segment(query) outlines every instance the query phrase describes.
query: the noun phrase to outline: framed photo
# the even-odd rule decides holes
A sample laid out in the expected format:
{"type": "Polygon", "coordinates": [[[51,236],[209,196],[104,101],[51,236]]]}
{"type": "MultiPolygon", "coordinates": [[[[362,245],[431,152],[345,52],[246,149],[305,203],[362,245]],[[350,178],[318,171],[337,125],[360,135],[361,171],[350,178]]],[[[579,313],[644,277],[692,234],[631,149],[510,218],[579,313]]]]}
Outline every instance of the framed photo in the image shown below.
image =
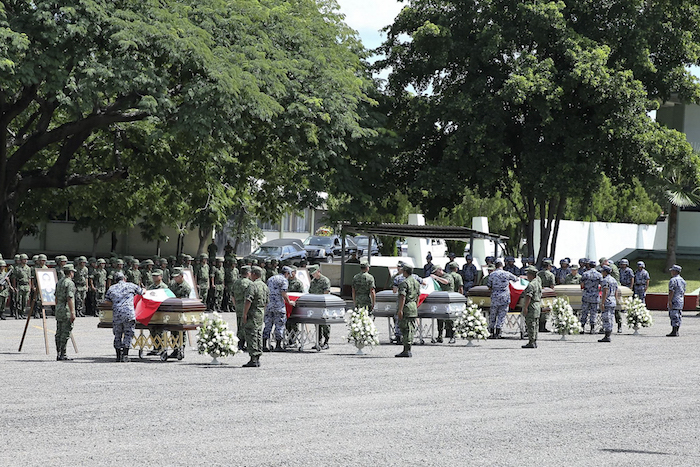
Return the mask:
{"type": "Polygon", "coordinates": [[[200,299],[196,285],[194,282],[194,276],[193,271],[191,267],[182,269],[183,275],[184,280],[190,285],[191,289],[190,298],[200,300],[200,299]]]}
{"type": "Polygon", "coordinates": [[[46,269],[35,269],[36,279],[38,288],[41,295],[42,303],[43,306],[49,306],[56,305],[56,299],[55,295],[56,293],[57,277],[56,270],[52,268],[46,269]]]}
{"type": "Polygon", "coordinates": [[[307,269],[303,268],[304,269],[298,269],[296,274],[296,278],[303,284],[304,291],[308,291],[310,286],[310,276],[307,269]]]}

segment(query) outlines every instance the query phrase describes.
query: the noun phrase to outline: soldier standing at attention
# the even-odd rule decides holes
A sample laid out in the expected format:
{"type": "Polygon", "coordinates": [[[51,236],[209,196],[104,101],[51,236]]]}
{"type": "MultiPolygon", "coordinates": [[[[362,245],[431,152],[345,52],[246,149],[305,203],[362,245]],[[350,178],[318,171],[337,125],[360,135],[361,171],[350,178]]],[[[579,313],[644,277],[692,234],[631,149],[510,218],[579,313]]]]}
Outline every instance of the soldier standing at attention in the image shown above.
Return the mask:
{"type": "Polygon", "coordinates": [[[231,258],[236,258],[233,254],[233,248],[231,244],[230,245],[230,240],[227,240],[226,244],[224,247],[224,256],[226,259],[231,258]]]}
{"type": "Polygon", "coordinates": [[[246,345],[250,356],[250,361],[243,365],[243,367],[260,367],[260,357],[262,353],[262,336],[265,308],[268,304],[270,292],[267,286],[261,279],[263,272],[259,266],[253,266],[250,273],[252,281],[248,286],[245,292],[245,303],[243,311],[243,326],[245,334],[246,345]]]}
{"type": "Polygon", "coordinates": [[[365,260],[360,263],[360,270],[362,271],[354,276],[352,282],[352,296],[355,309],[356,308],[366,308],[369,314],[372,315],[376,300],[376,290],[374,277],[369,272],[370,266],[365,260]]]}
{"type": "Polygon", "coordinates": [[[206,305],[210,286],[211,284],[210,269],[208,263],[208,257],[204,254],[200,254],[200,263],[196,273],[195,281],[197,285],[201,301],[206,305]]]}
{"type": "Polygon", "coordinates": [[[632,288],[635,295],[640,298],[641,301],[645,303],[646,294],[650,280],[650,276],[648,272],[645,268],[645,263],[642,261],[638,261],[637,264],[638,269],[635,271],[632,283],[632,288]]]}
{"type": "MultiPolygon", "coordinates": [[[[454,292],[455,290],[454,277],[448,272],[439,267],[438,267],[430,277],[440,283],[441,291],[450,292],[454,292]]],[[[445,336],[452,339],[454,330],[452,320],[437,319],[438,329],[438,336],[436,340],[439,344],[443,342],[442,334],[445,327],[446,321],[448,321],[447,328],[445,334],[445,336]]]]}
{"type": "Polygon", "coordinates": [[[672,276],[669,282],[668,307],[670,320],[671,320],[672,332],[666,335],[668,337],[678,337],[682,319],[682,312],[686,287],[686,281],[682,278],[680,274],[682,270],[681,266],[677,265],[673,265],[669,270],[672,276]]]}
{"type": "Polygon", "coordinates": [[[221,257],[216,258],[216,266],[212,270],[212,278],[214,293],[214,309],[220,313],[223,309],[224,292],[225,280],[225,275],[226,275],[223,264],[224,260],[222,256],[221,257]]]}
{"type": "Polygon", "coordinates": [[[64,277],[57,283],[55,292],[56,304],[55,313],[57,326],[55,338],[57,353],[57,361],[69,360],[66,354],[66,346],[76,318],[74,297],[75,299],[76,288],[72,279],[75,272],[73,264],[64,266],[64,277]]]}
{"type": "Polygon", "coordinates": [[[104,297],[106,292],[107,272],[105,268],[106,262],[103,258],[99,258],[96,263],[96,267],[90,279],[90,286],[94,293],[96,302],[98,303],[104,300],[104,297]]]}
{"type": "Polygon", "coordinates": [[[232,311],[234,307],[233,301],[233,286],[238,277],[238,272],[234,265],[233,257],[225,257],[224,268],[224,287],[222,303],[221,305],[222,311],[227,312],[232,311]]]}
{"type": "Polygon", "coordinates": [[[445,271],[449,271],[449,264],[454,261],[456,257],[455,253],[451,252],[448,255],[449,260],[448,262],[443,269],[445,271]]]}
{"type": "Polygon", "coordinates": [[[4,315],[6,307],[8,303],[10,291],[12,290],[11,282],[10,278],[11,272],[4,260],[0,260],[0,320],[4,320],[6,319],[4,315]]]}
{"type": "Polygon", "coordinates": [[[140,287],[143,284],[141,270],[140,272],[139,267],[140,263],[138,259],[133,259],[130,268],[126,271],[125,276],[127,281],[137,285],[140,287]]]}
{"type": "Polygon", "coordinates": [[[78,317],[85,317],[85,308],[87,291],[88,281],[88,270],[86,266],[87,259],[83,256],[79,256],[74,261],[77,265],[75,268],[75,272],[73,280],[75,284],[76,288],[75,302],[76,308],[76,313],[78,317]]]}
{"type": "Polygon", "coordinates": [[[611,276],[612,269],[609,265],[605,265],[601,269],[602,274],[601,287],[602,294],[600,308],[602,315],[603,329],[605,336],[597,342],[611,342],[610,338],[612,331],[612,317],[617,304],[618,288],[618,282],[611,276]]]}
{"type": "MultiPolygon", "coordinates": [[[[244,328],[244,320],[243,320],[245,304],[245,294],[248,287],[252,282],[250,279],[251,266],[245,265],[240,267],[240,277],[234,282],[233,291],[237,321],[237,336],[239,340],[239,350],[243,350],[245,345],[246,339],[244,328]]],[[[262,346],[262,341],[260,345],[262,346]]]]}
{"type": "Polygon", "coordinates": [[[163,273],[162,276],[162,280],[167,284],[169,283],[170,279],[170,271],[168,265],[169,264],[167,259],[165,258],[161,258],[158,262],[159,267],[163,273]]]}
{"type": "MultiPolygon", "coordinates": [[[[629,266],[629,261],[626,259],[621,259],[620,264],[619,275],[620,273],[619,285],[627,287],[632,289],[632,285],[634,278],[634,272],[629,266]]],[[[615,320],[618,326],[617,330],[618,334],[622,332],[622,314],[621,310],[615,309],[615,320]]]]}
{"type": "Polygon", "coordinates": [[[115,264],[115,268],[108,274],[107,288],[111,287],[112,284],[116,283],[116,281],[114,277],[117,273],[122,273],[123,276],[124,274],[124,261],[121,259],[117,259],[115,264]]]}
{"type": "MultiPolygon", "coordinates": [[[[554,289],[556,282],[555,275],[551,272],[552,264],[551,259],[544,259],[543,264],[544,268],[538,272],[538,277],[540,278],[543,288],[548,287],[554,289]]],[[[549,313],[541,312],[540,315],[539,332],[549,332],[546,326],[549,315],[549,313]]]]}
{"type": "Polygon", "coordinates": [[[413,269],[410,265],[404,264],[402,268],[403,275],[405,280],[400,283],[398,289],[397,308],[399,320],[399,324],[403,338],[403,351],[394,357],[412,357],[411,348],[416,327],[417,309],[417,302],[420,292],[420,285],[413,275],[413,269]]]}
{"type": "Polygon", "coordinates": [[[464,294],[466,296],[470,288],[474,286],[476,279],[478,275],[478,271],[476,267],[473,263],[473,258],[469,253],[465,257],[465,263],[461,270],[461,274],[463,282],[464,294]]]}
{"type": "MultiPolygon", "coordinates": [[[[309,289],[309,294],[330,294],[331,285],[330,281],[326,276],[322,275],[318,265],[312,265],[308,267],[308,271],[312,278],[309,289]]],[[[330,335],[330,325],[319,325],[319,333],[317,346],[313,346],[317,350],[325,350],[329,348],[328,342],[330,335]],[[323,343],[321,342],[321,338],[323,338],[323,343]]]]}
{"type": "Polygon", "coordinates": [[[560,268],[556,270],[555,278],[555,282],[557,285],[564,284],[567,276],[571,273],[570,262],[569,258],[565,258],[560,261],[560,268]]]}
{"type": "Polygon", "coordinates": [[[509,288],[509,283],[518,279],[515,275],[503,270],[503,264],[499,259],[495,264],[496,269],[488,275],[487,285],[491,292],[491,300],[489,322],[489,330],[493,337],[492,338],[497,339],[501,338],[501,329],[509,308],[511,299],[509,288]]]}
{"type": "Polygon", "coordinates": [[[576,285],[580,284],[581,276],[579,273],[579,264],[573,264],[570,268],[571,272],[567,275],[564,281],[564,284],[569,285],[576,285]]]}
{"type": "Polygon", "coordinates": [[[515,258],[512,256],[508,256],[505,258],[506,264],[504,267],[504,270],[511,273],[516,276],[519,275],[519,269],[515,264],[515,258]]]}
{"type": "Polygon", "coordinates": [[[37,278],[38,273],[36,269],[49,269],[46,265],[47,257],[43,254],[38,255],[38,256],[34,266],[31,271],[31,295],[33,298],[33,312],[35,318],[41,318],[41,311],[43,307],[41,290],[40,289],[37,278]]]}
{"type": "Polygon", "coordinates": [[[31,268],[27,265],[28,257],[25,253],[19,255],[19,264],[14,267],[12,276],[13,280],[13,286],[17,292],[15,316],[16,319],[21,319],[25,318],[24,312],[27,307],[31,289],[31,268]]]}
{"type": "Polygon", "coordinates": [[[116,353],[116,362],[129,362],[128,354],[135,328],[135,318],[134,299],[135,295],[142,295],[144,291],[140,286],[134,283],[127,282],[125,276],[121,273],[116,273],[114,277],[116,283],[110,287],[105,296],[106,299],[112,302],[113,319],[114,346],[116,353]]]}
{"type": "Polygon", "coordinates": [[[143,269],[141,272],[141,281],[144,288],[148,289],[153,283],[152,273],[154,266],[154,261],[150,259],[146,259],[143,263],[143,269]]]}
{"type": "Polygon", "coordinates": [[[522,346],[522,348],[537,348],[537,341],[541,306],[542,290],[541,279],[537,276],[538,270],[533,266],[528,266],[525,272],[529,283],[521,295],[524,297],[523,312],[525,318],[528,337],[528,344],[522,346]]]}
{"type": "Polygon", "coordinates": [[[56,269],[57,278],[57,282],[61,280],[65,275],[63,270],[65,266],[67,263],[67,257],[62,255],[59,255],[55,257],[56,269]]]}
{"type": "Polygon", "coordinates": [[[595,269],[596,263],[594,260],[590,260],[588,266],[588,270],[582,274],[580,285],[582,290],[582,310],[581,323],[584,333],[587,320],[590,318],[590,335],[595,333],[597,310],[600,298],[599,293],[599,288],[603,279],[601,274],[595,269]]]}
{"type": "Polygon", "coordinates": [[[218,253],[218,248],[214,240],[212,240],[212,242],[208,245],[207,249],[209,261],[212,263],[213,266],[215,260],[218,253]]]}
{"type": "Polygon", "coordinates": [[[426,257],[426,263],[423,267],[424,275],[425,278],[430,277],[431,274],[434,274],[436,268],[432,261],[433,258],[431,253],[429,252],[426,257]]]}
{"type": "Polygon", "coordinates": [[[263,352],[270,351],[268,344],[273,326],[276,341],[275,352],[283,352],[282,341],[284,336],[286,321],[286,311],[285,304],[289,304],[293,307],[296,303],[290,299],[287,293],[288,287],[288,280],[293,270],[288,266],[283,266],[281,273],[274,275],[267,280],[267,286],[269,290],[269,300],[264,313],[263,348],[263,352]]]}

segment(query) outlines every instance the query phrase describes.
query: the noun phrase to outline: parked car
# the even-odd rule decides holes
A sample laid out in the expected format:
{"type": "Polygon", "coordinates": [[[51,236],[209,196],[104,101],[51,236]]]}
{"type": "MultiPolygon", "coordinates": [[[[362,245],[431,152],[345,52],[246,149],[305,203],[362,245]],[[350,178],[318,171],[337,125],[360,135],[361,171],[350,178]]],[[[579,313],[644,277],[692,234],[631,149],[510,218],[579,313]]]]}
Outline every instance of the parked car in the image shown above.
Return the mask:
{"type": "MultiPolygon", "coordinates": [[[[357,236],[353,238],[357,246],[358,256],[360,257],[366,255],[368,250],[369,238],[366,236],[357,236]]],[[[372,238],[371,249],[371,256],[379,256],[379,246],[376,240],[372,238]]]]}
{"type": "Polygon", "coordinates": [[[261,245],[252,253],[245,258],[246,260],[251,259],[256,259],[260,262],[264,260],[268,261],[276,258],[280,263],[297,265],[307,258],[307,254],[304,248],[302,241],[298,239],[278,239],[266,242],[261,245]]]}
{"type": "MultiPolygon", "coordinates": [[[[340,236],[335,235],[333,236],[311,236],[304,240],[303,244],[307,254],[307,260],[312,263],[315,262],[322,262],[331,263],[335,260],[341,258],[342,242],[340,236]]],[[[351,237],[346,237],[345,254],[347,258],[352,252],[357,250],[357,246],[351,237]]]]}

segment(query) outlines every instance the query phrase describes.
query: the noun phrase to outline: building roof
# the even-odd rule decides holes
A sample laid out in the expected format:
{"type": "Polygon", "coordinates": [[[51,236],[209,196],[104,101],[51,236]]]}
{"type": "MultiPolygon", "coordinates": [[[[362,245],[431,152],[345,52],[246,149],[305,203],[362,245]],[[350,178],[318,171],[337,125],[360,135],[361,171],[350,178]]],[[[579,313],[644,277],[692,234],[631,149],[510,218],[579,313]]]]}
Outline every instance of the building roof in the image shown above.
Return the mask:
{"type": "Polygon", "coordinates": [[[411,225],[388,223],[356,223],[350,224],[349,222],[342,224],[342,230],[344,234],[350,233],[400,237],[425,238],[436,238],[448,240],[468,240],[472,238],[480,238],[497,241],[509,240],[509,237],[497,234],[484,232],[465,227],[455,226],[419,225],[411,225]]]}

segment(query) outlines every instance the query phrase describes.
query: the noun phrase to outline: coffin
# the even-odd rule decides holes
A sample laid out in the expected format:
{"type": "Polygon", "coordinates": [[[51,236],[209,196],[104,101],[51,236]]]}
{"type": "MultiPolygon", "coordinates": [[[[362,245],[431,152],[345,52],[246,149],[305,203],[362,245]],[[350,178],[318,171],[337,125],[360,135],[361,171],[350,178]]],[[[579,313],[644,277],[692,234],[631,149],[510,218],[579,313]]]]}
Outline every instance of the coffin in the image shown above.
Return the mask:
{"type": "MultiPolygon", "coordinates": [[[[468,294],[469,298],[482,309],[489,311],[491,302],[491,290],[486,286],[476,286],[469,289],[468,294]]],[[[555,298],[557,294],[554,289],[546,287],[543,290],[542,296],[543,302],[542,311],[546,312],[550,312],[550,307],[545,305],[550,299],[555,298]]],[[[510,312],[521,312],[524,298],[521,296],[514,310],[510,310],[510,312]]]]}
{"type": "MultiPolygon", "coordinates": [[[[151,319],[149,324],[164,325],[184,325],[201,324],[201,314],[206,312],[206,306],[199,300],[188,298],[183,299],[175,298],[169,298],[161,303],[158,309],[151,319]]],[[[100,324],[112,324],[113,318],[112,303],[108,301],[98,303],[100,324]]]]}
{"type": "Polygon", "coordinates": [[[398,295],[391,290],[384,290],[376,293],[375,304],[373,315],[376,317],[391,317],[395,316],[397,308],[397,303],[398,295]]]}
{"type": "Polygon", "coordinates": [[[296,301],[296,305],[292,311],[290,318],[298,323],[319,324],[332,324],[345,323],[345,306],[346,302],[342,299],[332,294],[309,294],[308,293],[299,297],[296,301]]]}
{"type": "MultiPolygon", "coordinates": [[[[571,285],[559,285],[555,286],[556,297],[567,297],[572,308],[576,311],[580,311],[582,307],[582,291],[579,284],[573,284],[571,285]]],[[[630,288],[623,286],[619,286],[622,298],[627,298],[632,297],[633,293],[630,288]]],[[[618,303],[616,308],[621,310],[621,303],[618,303]]]]}
{"type": "Polygon", "coordinates": [[[456,319],[459,312],[465,311],[466,305],[466,299],[461,293],[453,292],[436,291],[429,294],[418,308],[418,317],[432,319],[456,319]]]}

